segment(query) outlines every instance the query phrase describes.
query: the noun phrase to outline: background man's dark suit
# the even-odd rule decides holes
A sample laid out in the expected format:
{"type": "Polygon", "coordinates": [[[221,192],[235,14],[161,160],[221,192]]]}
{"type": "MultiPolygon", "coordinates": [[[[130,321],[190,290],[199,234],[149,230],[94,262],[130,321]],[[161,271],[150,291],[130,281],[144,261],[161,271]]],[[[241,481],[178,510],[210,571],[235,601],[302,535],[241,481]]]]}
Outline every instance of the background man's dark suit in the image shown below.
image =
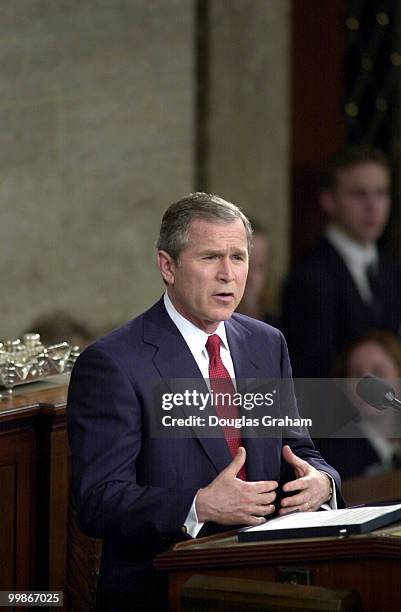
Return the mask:
{"type": "MultiPolygon", "coordinates": [[[[104,539],[99,592],[107,601],[107,592],[135,594],[134,599],[142,592],[162,593],[162,586],[150,567],[156,553],[169,547],[172,543],[185,537],[182,528],[198,489],[209,484],[232,460],[225,440],[191,438],[179,440],[155,439],[149,433],[151,411],[161,409],[152,401],[152,383],[171,378],[201,378],[201,374],[186,343],[159,300],[151,309],[89,347],[79,358],[72,374],[68,402],[68,420],[71,443],[73,488],[78,505],[80,525],[87,534],[104,539]]],[[[228,340],[237,378],[278,378],[291,376],[289,360],[283,336],[279,331],[263,323],[235,313],[225,324],[228,340]]],[[[293,471],[283,467],[281,457],[282,439],[251,439],[243,441],[247,451],[247,480],[275,480],[281,484],[294,478],[293,471]]],[[[299,457],[306,459],[316,468],[328,472],[339,485],[338,474],[324,462],[307,435],[297,435],[287,441],[299,457]]],[[[291,393],[283,401],[288,403],[290,411],[297,411],[291,393]]]]}
{"type": "Polygon", "coordinates": [[[365,433],[352,424],[348,428],[349,437],[353,433],[355,437],[333,438],[328,438],[314,441],[324,455],[327,460],[332,463],[341,474],[342,480],[363,475],[367,473],[369,469],[374,466],[380,469],[380,465],[381,459],[374,447],[366,437],[364,437],[365,433]]]}
{"type": "Polygon", "coordinates": [[[294,376],[299,377],[330,377],[336,356],[349,343],[363,336],[371,329],[386,329],[397,333],[401,323],[401,269],[399,264],[384,255],[379,255],[378,272],[373,286],[374,298],[373,306],[364,303],[352,278],[342,258],[326,239],[322,239],[317,247],[307,258],[290,276],[283,292],[282,317],[282,328],[288,344],[294,376]]]}

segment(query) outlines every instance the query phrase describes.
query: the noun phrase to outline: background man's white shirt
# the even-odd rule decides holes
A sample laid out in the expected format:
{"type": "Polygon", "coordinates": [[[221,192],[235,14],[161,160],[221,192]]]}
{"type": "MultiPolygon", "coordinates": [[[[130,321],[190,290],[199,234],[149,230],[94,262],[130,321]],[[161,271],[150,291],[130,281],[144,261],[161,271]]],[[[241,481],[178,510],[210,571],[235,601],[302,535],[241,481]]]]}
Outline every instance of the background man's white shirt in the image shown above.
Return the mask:
{"type": "Polygon", "coordinates": [[[361,244],[352,239],[336,226],[332,224],[326,228],[325,233],[326,238],[343,260],[348,269],[362,299],[366,303],[370,303],[373,298],[371,289],[367,274],[367,270],[369,266],[378,262],[378,251],[376,243],[372,242],[365,244],[361,244]]]}

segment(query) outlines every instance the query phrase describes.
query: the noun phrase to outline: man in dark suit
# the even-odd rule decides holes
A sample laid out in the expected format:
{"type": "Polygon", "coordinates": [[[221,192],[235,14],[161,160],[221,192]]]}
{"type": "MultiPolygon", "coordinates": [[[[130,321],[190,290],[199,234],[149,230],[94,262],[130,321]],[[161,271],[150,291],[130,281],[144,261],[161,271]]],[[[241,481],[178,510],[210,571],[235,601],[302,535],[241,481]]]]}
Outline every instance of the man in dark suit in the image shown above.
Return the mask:
{"type": "MultiPolygon", "coordinates": [[[[314,448],[307,432],[297,427],[288,428],[275,438],[242,438],[241,430],[222,424],[220,437],[211,438],[200,435],[173,438],[167,431],[163,438],[152,431],[153,417],[162,410],[153,393],[156,384],[168,387],[173,379],[191,379],[210,386],[214,392],[222,382],[234,391],[242,379],[279,379],[292,377],[284,338],[279,331],[261,322],[233,313],[243,294],[247,274],[252,232],[248,221],[239,208],[215,196],[199,193],[186,197],[172,205],[164,214],[158,244],[158,265],[167,290],[163,298],[146,312],[88,347],[78,359],[71,378],[67,413],[72,456],[72,484],[78,507],[80,525],[88,535],[103,538],[103,553],[98,589],[98,607],[103,610],[166,609],[165,578],[152,570],[152,558],[176,541],[237,525],[257,525],[276,510],[281,514],[296,510],[318,510],[326,501],[335,506],[339,477],[314,448]]],[[[292,389],[288,384],[281,400],[283,411],[298,416],[292,389]]],[[[183,417],[188,407],[183,405],[183,417]]]]}
{"type": "Polygon", "coordinates": [[[282,327],[288,343],[294,376],[301,378],[328,377],[333,367],[336,356],[347,345],[373,329],[388,329],[398,334],[401,322],[401,271],[399,263],[388,257],[378,249],[377,242],[384,230],[390,210],[389,171],[387,162],[382,153],[369,147],[347,147],[331,156],[327,162],[322,175],[320,202],[329,219],[329,223],[318,246],[290,276],[283,292],[282,317],[282,327]]]}

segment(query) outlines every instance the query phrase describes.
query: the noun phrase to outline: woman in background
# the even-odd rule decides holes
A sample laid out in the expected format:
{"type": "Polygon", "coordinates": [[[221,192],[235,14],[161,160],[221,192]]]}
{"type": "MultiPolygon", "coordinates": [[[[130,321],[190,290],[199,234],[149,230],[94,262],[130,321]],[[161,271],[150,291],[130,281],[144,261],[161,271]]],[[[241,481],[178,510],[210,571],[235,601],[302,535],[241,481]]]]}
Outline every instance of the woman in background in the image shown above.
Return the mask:
{"type": "Polygon", "coordinates": [[[401,413],[391,408],[382,411],[374,408],[357,396],[355,389],[357,383],[363,376],[372,375],[389,381],[399,397],[401,370],[401,342],[399,338],[388,331],[374,330],[348,347],[338,358],[333,374],[335,379],[346,379],[345,387],[347,398],[353,405],[355,418],[331,439],[319,440],[318,445],[326,458],[340,473],[343,479],[346,478],[383,472],[401,467],[401,413]]]}

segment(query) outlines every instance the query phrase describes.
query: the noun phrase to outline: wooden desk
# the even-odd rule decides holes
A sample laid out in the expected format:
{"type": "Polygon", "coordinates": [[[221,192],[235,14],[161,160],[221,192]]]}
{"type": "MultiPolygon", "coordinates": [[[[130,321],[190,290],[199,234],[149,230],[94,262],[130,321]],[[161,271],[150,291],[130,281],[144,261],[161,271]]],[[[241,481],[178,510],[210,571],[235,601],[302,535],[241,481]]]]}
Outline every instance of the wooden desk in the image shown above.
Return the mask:
{"type": "Polygon", "coordinates": [[[37,392],[32,384],[14,398],[0,401],[0,520],[2,524],[0,539],[0,590],[27,590],[36,588],[64,590],[66,535],[66,522],[68,499],[68,470],[65,422],[66,386],[37,392]]]}
{"type": "Polygon", "coordinates": [[[359,592],[362,600],[364,612],[377,612],[382,609],[388,612],[398,612],[400,607],[401,562],[401,524],[368,535],[354,536],[345,539],[331,538],[316,538],[239,544],[235,535],[227,536],[217,536],[177,544],[171,549],[155,558],[155,567],[169,573],[169,612],[180,612],[180,594],[183,584],[193,575],[200,574],[282,582],[284,574],[293,578],[309,576],[310,584],[335,589],[343,589],[359,592]]]}
{"type": "Polygon", "coordinates": [[[69,598],[68,610],[89,610],[94,602],[96,579],[100,556],[100,543],[84,536],[78,532],[74,514],[69,501],[69,453],[66,426],[66,406],[67,386],[38,390],[34,384],[24,387],[14,398],[0,401],[0,590],[64,590],[64,599],[69,598]],[[79,564],[73,563],[79,556],[79,564]]]}

